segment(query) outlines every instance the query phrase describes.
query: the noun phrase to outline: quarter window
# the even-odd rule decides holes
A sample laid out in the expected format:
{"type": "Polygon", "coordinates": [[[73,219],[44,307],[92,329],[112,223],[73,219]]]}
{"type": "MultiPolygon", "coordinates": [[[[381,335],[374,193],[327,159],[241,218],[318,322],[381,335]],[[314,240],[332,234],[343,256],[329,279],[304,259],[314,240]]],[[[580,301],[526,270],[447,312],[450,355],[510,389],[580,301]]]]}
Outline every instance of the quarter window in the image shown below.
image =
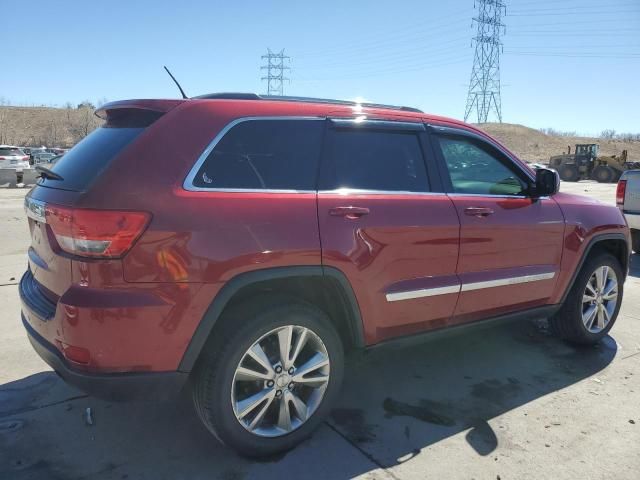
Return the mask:
{"type": "Polygon", "coordinates": [[[217,189],[238,189],[315,190],[316,175],[323,131],[323,120],[250,120],[239,123],[223,136],[201,166],[193,181],[194,187],[217,189]]]}
{"type": "Polygon", "coordinates": [[[438,140],[450,177],[454,193],[497,195],[524,195],[528,185],[515,170],[513,166],[508,166],[504,160],[499,159],[495,152],[490,151],[490,147],[476,144],[473,140],[459,137],[449,137],[439,136],[438,140]]]}
{"type": "Polygon", "coordinates": [[[320,188],[324,190],[333,190],[343,188],[388,191],[423,192],[428,190],[428,183],[424,160],[418,136],[412,133],[343,129],[332,130],[327,146],[320,188]]]}

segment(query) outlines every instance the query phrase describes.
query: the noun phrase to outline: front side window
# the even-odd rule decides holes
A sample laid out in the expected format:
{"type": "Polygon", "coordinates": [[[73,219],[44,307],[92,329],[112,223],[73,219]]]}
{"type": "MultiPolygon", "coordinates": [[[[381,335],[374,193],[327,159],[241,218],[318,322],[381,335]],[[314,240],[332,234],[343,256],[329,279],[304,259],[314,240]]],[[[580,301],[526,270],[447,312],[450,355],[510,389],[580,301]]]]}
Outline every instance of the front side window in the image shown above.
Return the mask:
{"type": "Polygon", "coordinates": [[[414,133],[343,129],[332,130],[327,143],[320,189],[324,190],[347,189],[411,192],[424,192],[428,190],[428,183],[425,165],[418,136],[414,133]]]}
{"type": "Polygon", "coordinates": [[[316,190],[316,175],[322,140],[323,120],[248,120],[240,123],[231,128],[217,144],[199,169],[193,181],[194,187],[217,189],[262,190],[266,189],[281,190],[316,190]]]}
{"type": "Polygon", "coordinates": [[[451,181],[454,193],[471,194],[502,195],[525,195],[527,188],[527,184],[515,170],[513,166],[507,164],[505,160],[499,158],[500,153],[492,151],[491,147],[479,144],[471,139],[460,137],[439,136],[438,141],[451,181]]]}

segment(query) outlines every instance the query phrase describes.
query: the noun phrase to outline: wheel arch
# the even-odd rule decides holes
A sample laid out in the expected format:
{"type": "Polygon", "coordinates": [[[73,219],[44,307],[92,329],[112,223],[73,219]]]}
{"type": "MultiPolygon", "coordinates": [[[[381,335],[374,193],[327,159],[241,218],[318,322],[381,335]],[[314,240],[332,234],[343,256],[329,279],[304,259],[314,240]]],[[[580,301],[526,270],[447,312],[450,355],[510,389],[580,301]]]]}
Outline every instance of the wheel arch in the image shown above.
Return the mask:
{"type": "Polygon", "coordinates": [[[189,372],[193,369],[208,339],[214,331],[225,309],[256,296],[272,291],[292,295],[320,307],[331,319],[345,345],[345,349],[354,348],[359,349],[365,346],[363,327],[359,306],[350,283],[344,274],[336,268],[323,266],[291,266],[256,270],[239,274],[226,283],[213,300],[200,321],[186,349],[177,371],[189,372]]]}
{"type": "Polygon", "coordinates": [[[561,303],[564,303],[586,261],[590,255],[600,251],[604,251],[612,254],[620,261],[625,279],[628,271],[630,250],[627,239],[623,233],[608,233],[597,235],[590,239],[582,254],[580,259],[565,290],[561,299],[561,303]]]}

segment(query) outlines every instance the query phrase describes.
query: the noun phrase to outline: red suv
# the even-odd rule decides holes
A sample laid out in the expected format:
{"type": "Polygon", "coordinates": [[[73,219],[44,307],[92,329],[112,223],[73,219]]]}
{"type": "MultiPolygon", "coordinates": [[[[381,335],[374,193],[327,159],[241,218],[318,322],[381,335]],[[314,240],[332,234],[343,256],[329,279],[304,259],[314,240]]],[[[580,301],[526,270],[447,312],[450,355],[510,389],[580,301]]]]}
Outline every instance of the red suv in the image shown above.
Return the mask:
{"type": "Polygon", "coordinates": [[[629,230],[619,209],[583,197],[558,193],[558,175],[549,169],[532,170],[496,141],[470,125],[401,107],[322,100],[235,94],[218,94],[183,100],[135,100],[110,103],[96,111],[106,122],[65,155],[51,170],[41,169],[42,177],[24,201],[32,238],[28,269],[20,283],[23,322],[35,350],[66,380],[93,394],[114,398],[166,396],[189,384],[200,419],[219,439],[247,455],[264,455],[290,448],[310,434],[332,407],[342,381],[344,353],[401,338],[500,319],[547,317],[560,337],[578,343],[595,343],[609,332],[619,311],[629,260],[629,230]]]}

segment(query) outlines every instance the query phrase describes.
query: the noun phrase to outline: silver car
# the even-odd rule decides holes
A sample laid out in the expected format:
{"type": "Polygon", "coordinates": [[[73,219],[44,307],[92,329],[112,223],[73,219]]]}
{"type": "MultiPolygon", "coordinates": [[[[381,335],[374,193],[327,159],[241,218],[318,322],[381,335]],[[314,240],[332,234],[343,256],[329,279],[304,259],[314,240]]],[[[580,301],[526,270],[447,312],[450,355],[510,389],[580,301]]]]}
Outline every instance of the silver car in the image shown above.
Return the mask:
{"type": "Polygon", "coordinates": [[[632,247],[635,252],[640,254],[640,170],[628,170],[623,173],[618,183],[616,194],[616,202],[624,214],[631,232],[632,240],[632,247]]]}
{"type": "Polygon", "coordinates": [[[29,160],[29,156],[24,153],[21,149],[15,146],[5,145],[0,145],[0,169],[8,169],[21,170],[30,168],[29,160]]]}

